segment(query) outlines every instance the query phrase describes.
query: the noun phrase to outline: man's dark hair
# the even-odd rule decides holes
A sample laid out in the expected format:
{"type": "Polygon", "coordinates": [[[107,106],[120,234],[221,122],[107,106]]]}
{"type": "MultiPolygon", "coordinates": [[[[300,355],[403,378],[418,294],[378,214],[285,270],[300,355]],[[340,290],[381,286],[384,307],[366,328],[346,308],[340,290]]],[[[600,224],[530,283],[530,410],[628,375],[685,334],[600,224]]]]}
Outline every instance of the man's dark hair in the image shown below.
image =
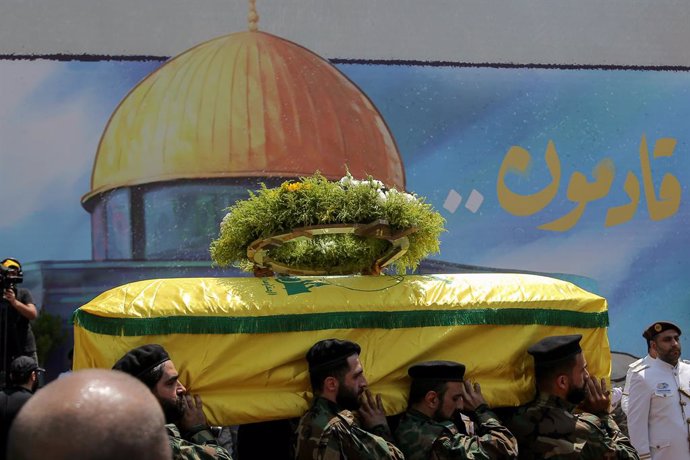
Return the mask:
{"type": "Polygon", "coordinates": [[[150,370],[139,376],[139,380],[141,380],[147,387],[153,391],[157,383],[159,382],[163,375],[163,369],[164,363],[161,363],[156,366],[150,370]]]}
{"type": "Polygon", "coordinates": [[[423,400],[426,395],[429,391],[433,391],[437,393],[440,399],[443,399],[447,389],[447,381],[423,379],[412,379],[408,401],[408,407],[423,400]]]}
{"type": "Polygon", "coordinates": [[[10,384],[15,385],[23,385],[28,383],[32,375],[37,370],[32,370],[27,372],[21,373],[17,373],[9,372],[9,380],[10,384]]]}
{"type": "Polygon", "coordinates": [[[553,380],[559,375],[565,374],[570,375],[576,364],[578,353],[558,361],[547,363],[549,364],[535,364],[535,377],[537,385],[540,388],[550,386],[553,380]]]}
{"type": "Polygon", "coordinates": [[[305,356],[309,366],[310,381],[314,393],[319,393],[323,391],[324,381],[327,377],[334,377],[341,383],[350,368],[348,361],[349,357],[360,353],[361,349],[359,345],[353,342],[347,340],[331,339],[322,340],[313,345],[305,356]]]}
{"type": "Polygon", "coordinates": [[[345,376],[350,369],[350,365],[346,358],[337,365],[332,367],[316,369],[317,370],[310,370],[310,382],[314,393],[322,393],[324,386],[324,382],[327,377],[335,377],[341,384],[343,381],[345,376]]]}

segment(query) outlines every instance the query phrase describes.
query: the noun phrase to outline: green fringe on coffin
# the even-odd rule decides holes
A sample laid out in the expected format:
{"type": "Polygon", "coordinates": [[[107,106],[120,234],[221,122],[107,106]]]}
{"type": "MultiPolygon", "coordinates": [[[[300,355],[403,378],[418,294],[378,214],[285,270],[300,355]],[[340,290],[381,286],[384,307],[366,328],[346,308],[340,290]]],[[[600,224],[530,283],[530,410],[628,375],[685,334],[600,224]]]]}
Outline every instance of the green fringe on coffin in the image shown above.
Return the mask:
{"type": "Polygon", "coordinates": [[[448,311],[444,310],[427,310],[380,312],[340,312],[250,317],[203,316],[184,316],[141,318],[110,318],[97,316],[80,310],[74,311],[73,324],[94,333],[118,336],[133,336],[179,334],[254,334],[296,332],[335,329],[390,329],[424,327],[476,325],[537,325],[588,328],[608,327],[608,312],[587,313],[566,310],[526,309],[515,308],[511,309],[480,309],[448,311]]]}

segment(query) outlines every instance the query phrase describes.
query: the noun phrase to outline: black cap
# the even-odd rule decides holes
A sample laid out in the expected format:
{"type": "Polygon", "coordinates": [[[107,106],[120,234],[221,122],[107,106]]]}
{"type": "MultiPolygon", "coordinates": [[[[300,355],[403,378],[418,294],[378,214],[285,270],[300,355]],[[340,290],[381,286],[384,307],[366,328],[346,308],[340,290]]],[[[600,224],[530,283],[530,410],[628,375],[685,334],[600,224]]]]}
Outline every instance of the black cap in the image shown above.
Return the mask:
{"type": "Polygon", "coordinates": [[[462,381],[463,379],[466,367],[463,364],[451,361],[428,361],[413,365],[408,370],[408,375],[415,380],[428,380],[451,381],[462,381]]]}
{"type": "Polygon", "coordinates": [[[131,350],[116,362],[112,369],[124,372],[138,378],[158,365],[171,359],[165,349],[161,345],[155,344],[149,344],[131,350]]]}
{"type": "Polygon", "coordinates": [[[664,321],[659,321],[652,324],[647,328],[644,331],[642,335],[648,341],[652,339],[660,333],[670,329],[673,329],[677,331],[680,336],[682,334],[681,330],[678,326],[673,323],[664,321]]]}
{"type": "Polygon", "coordinates": [[[309,370],[324,369],[335,367],[341,364],[351,356],[360,353],[361,347],[356,343],[347,340],[331,339],[327,339],[318,342],[312,346],[306,355],[306,359],[309,365],[309,370]]]}
{"type": "Polygon", "coordinates": [[[24,377],[28,377],[29,373],[36,370],[43,371],[45,369],[40,368],[37,363],[33,358],[26,356],[20,356],[13,360],[10,365],[10,373],[13,377],[20,379],[24,377]]]}
{"type": "Polygon", "coordinates": [[[546,365],[553,364],[571,357],[582,352],[579,341],[582,339],[582,335],[577,334],[575,335],[553,336],[543,339],[528,348],[528,353],[534,357],[535,365],[546,365]]]}

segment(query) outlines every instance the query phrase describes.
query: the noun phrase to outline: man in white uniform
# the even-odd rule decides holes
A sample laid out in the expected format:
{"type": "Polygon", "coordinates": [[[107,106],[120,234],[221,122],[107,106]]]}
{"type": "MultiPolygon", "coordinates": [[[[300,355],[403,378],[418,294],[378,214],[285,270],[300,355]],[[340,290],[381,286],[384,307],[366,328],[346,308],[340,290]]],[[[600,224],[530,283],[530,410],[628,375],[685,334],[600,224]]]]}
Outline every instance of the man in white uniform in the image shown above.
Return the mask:
{"type": "Polygon", "coordinates": [[[632,373],[639,367],[646,366],[650,363],[650,361],[656,358],[656,352],[651,347],[651,340],[647,340],[648,354],[642,358],[635,361],[628,366],[623,390],[621,398],[621,406],[622,410],[627,416],[628,412],[628,405],[630,382],[632,373]]]}
{"type": "Polygon", "coordinates": [[[650,343],[652,348],[657,354],[657,358],[635,368],[632,372],[630,382],[628,408],[628,425],[631,442],[640,454],[640,459],[667,460],[690,460],[690,364],[681,360],[680,328],[673,323],[660,321],[653,324],[644,331],[643,335],[650,343]]]}

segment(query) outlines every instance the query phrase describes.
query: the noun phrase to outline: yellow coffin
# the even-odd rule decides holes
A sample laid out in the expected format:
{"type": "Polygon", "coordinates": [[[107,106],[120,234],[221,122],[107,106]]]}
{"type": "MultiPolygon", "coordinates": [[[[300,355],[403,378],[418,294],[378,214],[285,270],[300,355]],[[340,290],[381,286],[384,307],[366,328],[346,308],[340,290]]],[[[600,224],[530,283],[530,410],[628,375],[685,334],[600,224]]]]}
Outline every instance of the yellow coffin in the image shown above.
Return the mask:
{"type": "Polygon", "coordinates": [[[463,362],[467,367],[467,378],[480,382],[487,400],[491,406],[519,405],[533,396],[532,361],[525,349],[544,336],[578,333],[583,335],[582,344],[592,375],[608,376],[610,372],[610,353],[606,329],[608,320],[606,300],[567,282],[542,276],[515,274],[464,274],[460,275],[251,278],[193,278],[149,280],[127,284],[105,292],[74,313],[75,368],[109,368],[129,349],[148,343],[159,343],[168,350],[187,388],[202,395],[210,423],[222,425],[239,424],[299,416],[306,410],[310,394],[305,354],[314,342],[328,338],[350,339],[360,344],[365,373],[373,392],[382,393],[388,415],[405,409],[408,386],[407,368],[418,361],[443,359],[463,362]]]}

